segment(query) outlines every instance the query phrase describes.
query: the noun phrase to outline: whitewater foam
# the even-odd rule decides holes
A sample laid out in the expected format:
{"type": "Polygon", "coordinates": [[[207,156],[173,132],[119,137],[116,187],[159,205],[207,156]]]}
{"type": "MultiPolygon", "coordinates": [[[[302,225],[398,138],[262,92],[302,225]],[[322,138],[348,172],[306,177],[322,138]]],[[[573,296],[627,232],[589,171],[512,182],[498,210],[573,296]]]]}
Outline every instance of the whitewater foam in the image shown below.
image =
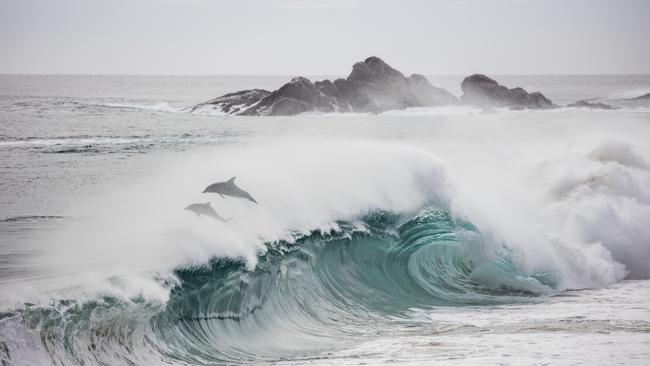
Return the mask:
{"type": "MultiPolygon", "coordinates": [[[[407,212],[434,201],[446,204],[450,198],[450,188],[443,165],[434,157],[422,151],[398,145],[356,141],[305,143],[296,141],[289,144],[261,144],[233,147],[184,155],[181,160],[165,156],[166,171],[142,183],[126,187],[112,187],[98,198],[79,203],[74,210],[84,217],[93,217],[93,222],[71,223],[45,245],[42,258],[50,267],[75,268],[89,272],[87,277],[100,278],[139,276],[145,272],[169,273],[180,266],[204,264],[214,256],[244,259],[250,269],[254,268],[259,254],[266,250],[266,244],[282,240],[293,242],[298,235],[305,235],[314,230],[331,231],[339,220],[353,220],[371,211],[407,212]],[[242,201],[200,193],[205,185],[237,175],[240,185],[254,194],[260,203],[259,207],[242,201]],[[226,224],[198,219],[182,209],[190,203],[210,201],[221,215],[233,218],[226,224]]],[[[81,272],[73,276],[75,282],[92,283],[81,272]]]]}
{"type": "MultiPolygon", "coordinates": [[[[570,167],[560,168],[562,178],[556,181],[555,186],[560,187],[561,197],[553,206],[553,213],[558,221],[562,222],[562,236],[566,238],[576,238],[583,242],[587,242],[604,252],[603,257],[611,256],[624,266],[629,278],[650,278],[650,267],[647,260],[650,256],[650,229],[647,224],[650,220],[650,173],[647,160],[640,156],[629,144],[609,141],[599,146],[570,167]]],[[[620,270],[616,280],[621,279],[620,270]]]]}
{"type": "MultiPolygon", "coordinates": [[[[170,278],[177,267],[203,265],[216,256],[243,260],[251,271],[269,244],[282,240],[290,243],[314,230],[324,233],[339,229],[337,222],[344,220],[354,222],[364,215],[376,211],[407,213],[428,205],[451,208],[452,212],[473,222],[486,238],[487,252],[496,253],[504,248],[514,253],[517,264],[525,273],[547,273],[556,280],[556,289],[598,287],[618,281],[628,273],[634,278],[647,278],[650,274],[643,258],[650,258],[650,246],[642,239],[650,236],[644,223],[650,218],[647,162],[630,145],[606,142],[590,152],[565,156],[536,167],[535,177],[511,178],[510,185],[493,186],[492,179],[483,179],[478,186],[449,170],[438,158],[422,150],[393,143],[343,140],[317,141],[282,139],[183,154],[180,158],[164,156],[165,170],[160,174],[128,187],[112,187],[97,198],[82,203],[75,209],[81,216],[94,218],[94,222],[72,223],[52,239],[43,253],[43,262],[54,268],[78,267],[82,272],[63,278],[95,286],[101,278],[141,279],[143,273],[155,273],[161,278],[170,278]],[[255,194],[261,205],[199,193],[206,185],[237,175],[240,186],[255,194]],[[191,203],[210,201],[220,215],[233,218],[227,224],[198,219],[181,209],[191,203]],[[523,190],[519,179],[532,180],[523,190]]],[[[73,284],[63,282],[58,285],[68,287],[73,284]]]]}

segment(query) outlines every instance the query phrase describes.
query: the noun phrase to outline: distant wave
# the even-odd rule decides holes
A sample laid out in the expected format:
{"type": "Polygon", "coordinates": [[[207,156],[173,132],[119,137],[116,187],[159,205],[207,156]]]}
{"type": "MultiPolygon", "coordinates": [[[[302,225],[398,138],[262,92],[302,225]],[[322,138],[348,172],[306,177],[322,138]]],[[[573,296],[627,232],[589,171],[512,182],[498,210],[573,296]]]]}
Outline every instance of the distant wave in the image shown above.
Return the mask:
{"type": "Polygon", "coordinates": [[[214,137],[189,134],[177,134],[173,135],[154,136],[150,135],[116,137],[110,136],[90,136],[86,135],[74,136],[64,136],[53,138],[0,136],[0,149],[23,149],[32,150],[44,153],[86,153],[90,154],[120,152],[138,152],[162,146],[182,146],[205,143],[222,142],[237,138],[237,134],[230,134],[226,136],[218,135],[214,137]]]}
{"type": "Polygon", "coordinates": [[[99,109],[114,109],[141,111],[164,113],[179,113],[189,111],[188,107],[180,106],[175,106],[168,102],[162,101],[155,102],[127,101],[120,101],[112,102],[92,100],[83,100],[72,98],[29,97],[29,99],[16,101],[7,105],[6,108],[10,110],[49,108],[65,109],[67,108],[76,111],[91,111],[99,109]]]}
{"type": "MultiPolygon", "coordinates": [[[[492,112],[492,110],[478,108],[473,106],[455,105],[449,105],[451,106],[428,107],[423,107],[409,108],[402,110],[393,110],[381,113],[381,115],[394,116],[416,116],[439,115],[456,115],[479,114],[492,112]]],[[[505,108],[500,108],[498,109],[494,109],[493,112],[503,111],[508,110],[505,108]]]]}
{"type": "Polygon", "coordinates": [[[175,107],[166,102],[160,102],[158,103],[149,104],[131,103],[84,103],[85,105],[95,107],[101,107],[123,109],[130,109],[148,111],[157,112],[176,113],[180,113],[185,111],[188,109],[185,107],[181,108],[175,107]]]}
{"type": "Polygon", "coordinates": [[[609,97],[610,99],[621,100],[628,100],[641,97],[650,94],[650,89],[632,89],[630,90],[629,90],[618,92],[614,94],[609,97]]]}
{"type": "Polygon", "coordinates": [[[121,150],[130,146],[139,146],[140,148],[153,143],[161,139],[147,136],[134,137],[70,136],[71,137],[47,138],[30,137],[24,138],[16,138],[6,137],[0,140],[0,149],[34,149],[44,153],[99,153],[113,150],[117,148],[121,150]]]}
{"type": "Polygon", "coordinates": [[[3,219],[0,219],[0,222],[33,222],[52,221],[56,221],[61,220],[65,218],[64,216],[48,215],[26,215],[22,216],[16,216],[3,219]]]}

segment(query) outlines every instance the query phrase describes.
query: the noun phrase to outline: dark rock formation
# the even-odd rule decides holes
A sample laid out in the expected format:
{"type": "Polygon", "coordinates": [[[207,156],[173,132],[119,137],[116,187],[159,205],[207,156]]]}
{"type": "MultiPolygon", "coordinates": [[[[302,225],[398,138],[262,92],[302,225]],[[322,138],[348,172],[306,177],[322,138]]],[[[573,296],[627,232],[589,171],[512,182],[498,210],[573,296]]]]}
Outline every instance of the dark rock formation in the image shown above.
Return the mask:
{"type": "Polygon", "coordinates": [[[497,83],[496,81],[482,74],[474,74],[464,79],[461,84],[461,88],[463,92],[461,99],[462,103],[484,107],[509,107],[513,109],[547,109],[556,107],[553,103],[540,92],[529,93],[524,89],[519,87],[510,89],[497,83]]]}
{"type": "Polygon", "coordinates": [[[337,110],[337,101],[335,97],[325,94],[313,83],[309,79],[302,77],[296,77],[276,91],[261,99],[261,101],[240,114],[245,115],[293,115],[309,111],[326,112],[333,112],[337,110]]]}
{"type": "Polygon", "coordinates": [[[377,57],[371,57],[362,62],[356,63],[347,79],[325,80],[313,83],[305,77],[296,77],[276,91],[269,92],[258,89],[229,94],[195,106],[192,111],[207,108],[216,108],[226,113],[234,114],[263,116],[268,115],[293,115],[305,112],[380,112],[411,107],[446,105],[458,103],[458,99],[449,92],[431,85],[424,76],[415,74],[407,78],[400,72],[394,69],[377,57]]]}
{"type": "Polygon", "coordinates": [[[598,109],[609,110],[620,109],[619,107],[615,107],[604,103],[591,103],[587,101],[583,100],[570,104],[568,104],[567,107],[583,108],[598,109]]]}
{"type": "Polygon", "coordinates": [[[225,113],[234,114],[238,114],[246,110],[262,99],[271,94],[269,91],[261,89],[253,89],[251,90],[245,90],[233,93],[227,94],[197,105],[193,107],[191,111],[196,111],[210,105],[211,109],[217,109],[225,113]]]}

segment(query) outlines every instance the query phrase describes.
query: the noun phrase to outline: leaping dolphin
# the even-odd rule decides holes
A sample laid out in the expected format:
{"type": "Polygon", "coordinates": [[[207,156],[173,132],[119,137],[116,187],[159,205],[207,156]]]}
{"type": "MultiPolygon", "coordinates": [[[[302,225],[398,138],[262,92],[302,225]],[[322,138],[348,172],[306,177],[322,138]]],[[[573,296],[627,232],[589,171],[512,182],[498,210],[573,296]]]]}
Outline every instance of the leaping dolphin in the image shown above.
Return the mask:
{"type": "Polygon", "coordinates": [[[204,203],[196,203],[188,205],[185,209],[186,210],[193,212],[199,217],[203,216],[207,216],[225,222],[229,221],[231,219],[225,219],[222,217],[214,210],[209,202],[204,203]]]}
{"type": "Polygon", "coordinates": [[[234,181],[235,181],[236,177],[232,177],[232,178],[225,182],[220,182],[209,185],[202,193],[217,193],[223,198],[225,198],[224,195],[227,196],[237,197],[247,199],[257,204],[257,201],[247,192],[237,186],[234,181]]]}

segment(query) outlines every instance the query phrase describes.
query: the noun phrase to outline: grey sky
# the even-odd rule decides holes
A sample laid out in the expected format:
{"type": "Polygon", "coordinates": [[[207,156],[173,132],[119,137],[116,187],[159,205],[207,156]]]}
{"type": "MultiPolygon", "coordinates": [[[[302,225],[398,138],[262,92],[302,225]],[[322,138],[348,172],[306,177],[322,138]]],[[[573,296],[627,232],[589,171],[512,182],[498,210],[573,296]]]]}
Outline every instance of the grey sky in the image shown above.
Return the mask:
{"type": "Polygon", "coordinates": [[[0,0],[0,73],[150,74],[347,74],[352,63],[375,54],[406,73],[443,74],[467,74],[473,72],[493,74],[565,74],[650,73],[650,0],[459,0],[455,1],[415,0],[384,1],[379,0],[0,0]]]}

